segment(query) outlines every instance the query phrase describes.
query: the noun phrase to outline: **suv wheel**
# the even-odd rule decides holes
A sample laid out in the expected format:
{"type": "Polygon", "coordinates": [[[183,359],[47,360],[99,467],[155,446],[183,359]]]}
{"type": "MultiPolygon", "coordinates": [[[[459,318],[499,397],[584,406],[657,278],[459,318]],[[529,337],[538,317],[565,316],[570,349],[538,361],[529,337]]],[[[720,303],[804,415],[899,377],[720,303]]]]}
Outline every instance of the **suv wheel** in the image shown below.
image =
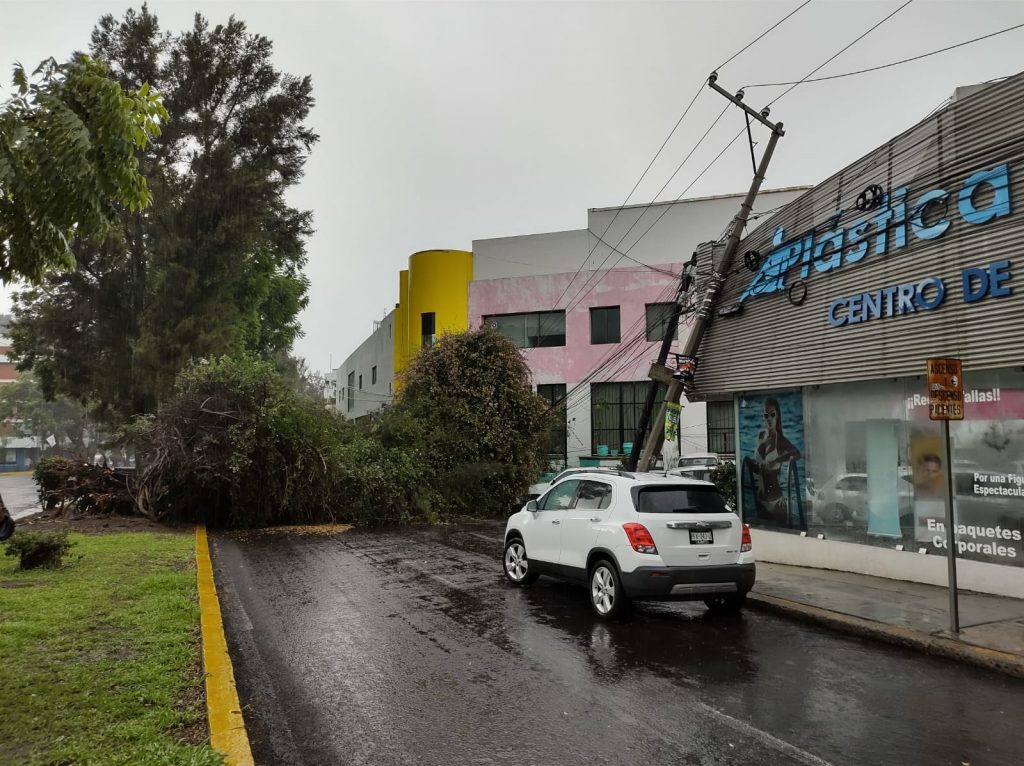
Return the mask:
{"type": "Polygon", "coordinates": [[[723,613],[739,611],[744,605],[747,593],[739,593],[737,594],[723,595],[705,599],[704,601],[709,611],[723,613]]]}
{"type": "Polygon", "coordinates": [[[591,605],[598,617],[608,620],[616,619],[626,613],[629,607],[629,600],[622,589],[621,580],[615,566],[603,559],[596,562],[590,571],[589,588],[591,605]]]}
{"type": "Polygon", "coordinates": [[[508,580],[515,585],[529,585],[536,581],[539,575],[530,569],[529,562],[524,544],[520,538],[512,538],[506,544],[503,556],[504,572],[508,580]]]}

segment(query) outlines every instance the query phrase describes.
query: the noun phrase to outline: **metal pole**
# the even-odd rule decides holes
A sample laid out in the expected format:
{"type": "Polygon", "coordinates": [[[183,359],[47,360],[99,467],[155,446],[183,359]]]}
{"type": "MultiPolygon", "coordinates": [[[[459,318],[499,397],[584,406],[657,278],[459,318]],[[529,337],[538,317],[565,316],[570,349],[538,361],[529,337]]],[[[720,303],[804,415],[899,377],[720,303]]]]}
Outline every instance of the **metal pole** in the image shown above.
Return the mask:
{"type": "MultiPolygon", "coordinates": [[[[743,229],[749,217],[753,204],[764,178],[778,140],[783,134],[781,123],[777,123],[773,128],[772,134],[747,194],[743,201],[739,212],[734,219],[721,261],[712,275],[683,352],[684,356],[695,357],[719,292],[731,267],[733,259],[738,247],[743,229]]],[[[639,465],[639,471],[647,471],[655,451],[659,449],[664,436],[663,432],[654,431],[646,442],[639,465]]],[[[667,393],[666,400],[678,403],[684,390],[682,385],[675,390],[667,393]]]]}
{"type": "Polygon", "coordinates": [[[958,595],[956,561],[956,552],[954,508],[953,502],[954,492],[954,483],[950,433],[948,420],[942,420],[942,427],[945,450],[946,485],[945,514],[948,572],[948,581],[950,624],[950,631],[955,634],[960,633],[958,606],[958,595]]]}
{"type": "MultiPolygon", "coordinates": [[[[636,470],[640,453],[640,445],[650,441],[645,439],[659,385],[658,381],[651,379],[644,405],[633,441],[633,446],[627,464],[628,470],[632,471],[636,470]]],[[[684,276],[669,318],[665,326],[665,332],[659,352],[658,359],[658,364],[664,366],[675,334],[674,330],[678,325],[681,312],[680,302],[686,273],[684,269],[684,276]]]]}
{"type": "Polygon", "coordinates": [[[700,309],[698,310],[694,326],[689,334],[683,356],[695,356],[719,292],[732,266],[732,262],[739,245],[743,229],[747,222],[755,199],[764,178],[778,140],[782,134],[780,122],[772,133],[750,188],[741,205],[740,212],[735,218],[719,265],[712,276],[700,309]]]}

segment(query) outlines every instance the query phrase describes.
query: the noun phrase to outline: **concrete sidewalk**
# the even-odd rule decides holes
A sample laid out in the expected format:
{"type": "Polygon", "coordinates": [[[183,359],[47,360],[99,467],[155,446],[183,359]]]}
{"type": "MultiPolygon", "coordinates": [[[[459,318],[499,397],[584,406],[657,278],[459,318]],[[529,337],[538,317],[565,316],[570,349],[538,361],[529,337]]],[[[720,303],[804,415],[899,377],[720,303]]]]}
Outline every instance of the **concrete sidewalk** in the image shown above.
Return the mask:
{"type": "Polygon", "coordinates": [[[961,592],[959,599],[961,631],[957,636],[949,633],[948,599],[947,588],[849,573],[759,562],[756,583],[749,599],[752,606],[783,613],[856,635],[879,639],[972,663],[1024,678],[1024,600],[961,592]]]}

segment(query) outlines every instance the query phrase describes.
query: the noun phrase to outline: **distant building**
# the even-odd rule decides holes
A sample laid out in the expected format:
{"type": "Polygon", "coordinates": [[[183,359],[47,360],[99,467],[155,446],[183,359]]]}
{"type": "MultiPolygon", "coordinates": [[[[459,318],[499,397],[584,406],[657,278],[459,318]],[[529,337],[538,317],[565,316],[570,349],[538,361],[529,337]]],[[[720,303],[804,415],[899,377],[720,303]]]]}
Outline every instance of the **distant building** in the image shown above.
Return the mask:
{"type": "MultiPolygon", "coordinates": [[[[717,240],[739,208],[740,194],[653,204],[589,210],[587,229],[476,240],[472,251],[430,250],[411,255],[408,269],[400,272],[398,304],[335,372],[338,387],[337,410],[346,417],[355,419],[386,406],[393,398],[408,359],[443,334],[490,324],[522,347],[537,393],[562,410],[562,423],[548,437],[551,466],[618,463],[630,447],[649,384],[647,369],[656,356],[664,323],[683,264],[702,241],[717,240]]],[[[684,406],[679,449],[683,452],[734,452],[732,421],[720,422],[726,411],[710,413],[703,402],[684,406]]],[[[806,187],[762,192],[747,230],[754,230],[773,210],[794,200],[806,187]]]]}

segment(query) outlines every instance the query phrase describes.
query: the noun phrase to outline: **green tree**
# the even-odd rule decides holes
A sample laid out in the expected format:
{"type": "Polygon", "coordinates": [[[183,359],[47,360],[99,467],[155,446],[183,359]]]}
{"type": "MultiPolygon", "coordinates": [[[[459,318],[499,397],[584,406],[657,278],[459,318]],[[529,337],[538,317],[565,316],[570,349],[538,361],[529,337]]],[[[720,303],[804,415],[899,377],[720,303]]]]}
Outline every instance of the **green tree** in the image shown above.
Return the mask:
{"type": "Polygon", "coordinates": [[[435,484],[444,499],[447,515],[504,515],[519,502],[529,484],[536,479],[546,461],[547,432],[555,413],[531,390],[530,371],[515,344],[491,328],[443,336],[433,347],[423,349],[404,371],[395,405],[384,414],[384,448],[415,444],[421,460],[429,466],[435,484]]]}
{"type": "Polygon", "coordinates": [[[47,400],[35,379],[30,374],[21,376],[13,382],[0,386],[0,420],[8,424],[17,436],[37,438],[42,444],[52,436],[58,449],[81,455],[86,455],[86,446],[83,437],[89,427],[89,421],[85,407],[65,397],[59,397],[54,400],[47,400]]]}
{"type": "Polygon", "coordinates": [[[251,352],[271,360],[288,349],[299,332],[298,314],[306,304],[305,239],[311,232],[311,213],[287,206],[284,193],[301,179],[305,162],[317,136],[303,124],[313,104],[311,80],[281,73],[272,66],[272,43],[265,37],[248,32],[244,23],[234,18],[213,27],[199,14],[190,29],[177,35],[161,32],[157,18],[144,6],[118,20],[106,15],[93,32],[91,53],[106,63],[123,87],[130,89],[147,82],[162,93],[170,117],[163,132],[136,155],[152,190],[153,207],[145,212],[122,207],[116,234],[99,243],[81,243],[75,248],[76,268],[16,297],[11,343],[20,368],[34,370],[47,395],[63,394],[95,403],[97,415],[115,423],[135,414],[155,412],[159,401],[171,393],[175,376],[191,360],[251,352]]]}
{"type": "Polygon", "coordinates": [[[159,121],[168,115],[146,81],[126,92],[109,77],[106,66],[81,54],[62,66],[52,58],[42,63],[30,77],[20,65],[14,68],[15,95],[0,106],[0,279],[6,282],[22,278],[36,283],[48,271],[74,267],[71,244],[76,237],[101,237],[111,231],[116,222],[118,205],[137,212],[153,201],[135,153],[160,133],[159,121]]]}

